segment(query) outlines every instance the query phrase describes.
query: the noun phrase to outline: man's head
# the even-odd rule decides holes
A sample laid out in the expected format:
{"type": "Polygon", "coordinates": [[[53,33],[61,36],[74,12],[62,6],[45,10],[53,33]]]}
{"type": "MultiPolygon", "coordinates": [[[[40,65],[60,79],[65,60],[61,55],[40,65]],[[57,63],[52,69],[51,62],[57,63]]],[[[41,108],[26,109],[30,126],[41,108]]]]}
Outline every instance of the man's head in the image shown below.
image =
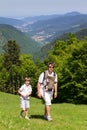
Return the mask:
{"type": "Polygon", "coordinates": [[[54,63],[53,62],[49,62],[48,64],[48,68],[49,72],[52,72],[54,68],[54,63]]]}
{"type": "Polygon", "coordinates": [[[53,62],[49,62],[48,65],[48,67],[50,67],[54,68],[54,63],[53,62]]]}

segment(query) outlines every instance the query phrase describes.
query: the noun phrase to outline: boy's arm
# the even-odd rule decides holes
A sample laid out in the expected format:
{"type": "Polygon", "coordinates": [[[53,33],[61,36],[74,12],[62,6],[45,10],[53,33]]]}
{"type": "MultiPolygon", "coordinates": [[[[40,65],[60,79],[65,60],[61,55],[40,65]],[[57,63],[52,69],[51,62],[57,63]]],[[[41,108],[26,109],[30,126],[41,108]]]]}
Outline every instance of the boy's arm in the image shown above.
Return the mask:
{"type": "Polygon", "coordinates": [[[24,94],[23,96],[22,90],[19,89],[18,92],[18,94],[24,97],[26,96],[24,94]]]}
{"type": "Polygon", "coordinates": [[[31,95],[32,93],[32,91],[29,92],[29,93],[24,96],[27,97],[31,95]]]}
{"type": "Polygon", "coordinates": [[[20,89],[19,88],[18,93],[20,96],[22,91],[20,89]]]}
{"type": "Polygon", "coordinates": [[[24,89],[22,87],[18,89],[18,94],[22,96],[22,97],[26,97],[25,96],[22,91],[24,89]]]}

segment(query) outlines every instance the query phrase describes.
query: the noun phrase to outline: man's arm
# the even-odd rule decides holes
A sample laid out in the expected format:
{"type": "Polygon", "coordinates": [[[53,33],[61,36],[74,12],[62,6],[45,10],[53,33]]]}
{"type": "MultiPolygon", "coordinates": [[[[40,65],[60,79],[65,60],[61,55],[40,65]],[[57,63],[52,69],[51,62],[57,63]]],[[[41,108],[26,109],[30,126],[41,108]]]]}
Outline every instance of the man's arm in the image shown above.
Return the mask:
{"type": "Polygon", "coordinates": [[[54,85],[54,98],[56,98],[58,93],[58,84],[56,82],[54,85]]]}
{"type": "Polygon", "coordinates": [[[41,94],[40,89],[41,85],[38,81],[37,88],[37,94],[39,98],[41,98],[41,94]]]}

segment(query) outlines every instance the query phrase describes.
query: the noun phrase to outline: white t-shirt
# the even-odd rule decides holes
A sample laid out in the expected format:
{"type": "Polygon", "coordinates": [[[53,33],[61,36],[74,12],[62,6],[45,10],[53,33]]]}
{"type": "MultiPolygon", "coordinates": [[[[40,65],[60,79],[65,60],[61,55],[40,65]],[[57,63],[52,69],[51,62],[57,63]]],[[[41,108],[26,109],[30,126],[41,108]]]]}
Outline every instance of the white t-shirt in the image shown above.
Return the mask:
{"type": "MultiPolygon", "coordinates": [[[[21,86],[20,89],[20,90],[24,96],[25,95],[28,94],[32,92],[32,86],[29,84],[27,87],[26,84],[25,84],[21,86]]],[[[24,99],[29,99],[29,96],[27,97],[24,99]]],[[[23,96],[20,96],[20,98],[24,98],[23,96]]]]}

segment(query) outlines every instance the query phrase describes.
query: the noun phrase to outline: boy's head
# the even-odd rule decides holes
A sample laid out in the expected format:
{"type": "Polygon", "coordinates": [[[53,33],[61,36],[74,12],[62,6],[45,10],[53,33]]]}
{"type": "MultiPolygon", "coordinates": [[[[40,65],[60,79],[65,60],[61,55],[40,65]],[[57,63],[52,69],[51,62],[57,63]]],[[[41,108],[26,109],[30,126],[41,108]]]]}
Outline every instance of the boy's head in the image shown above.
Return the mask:
{"type": "Polygon", "coordinates": [[[28,85],[29,85],[29,84],[31,80],[31,78],[30,77],[26,77],[25,80],[25,84],[28,85]]]}
{"type": "Polygon", "coordinates": [[[25,77],[25,81],[30,81],[32,79],[29,77],[25,77]]]}

